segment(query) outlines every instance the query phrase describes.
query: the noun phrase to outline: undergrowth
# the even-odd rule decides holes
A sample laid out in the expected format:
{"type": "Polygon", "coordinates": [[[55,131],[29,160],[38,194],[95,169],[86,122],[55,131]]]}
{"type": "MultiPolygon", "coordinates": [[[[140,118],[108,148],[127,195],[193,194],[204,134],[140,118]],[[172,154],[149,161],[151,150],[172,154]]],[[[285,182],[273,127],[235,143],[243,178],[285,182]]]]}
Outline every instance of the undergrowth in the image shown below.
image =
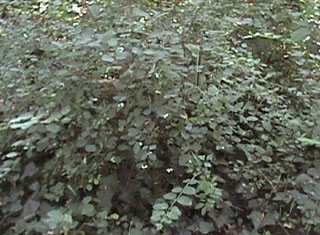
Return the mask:
{"type": "Polygon", "coordinates": [[[319,3],[315,1],[231,1],[220,1],[135,2],[83,1],[1,1],[0,38],[0,229],[4,235],[19,234],[247,234],[267,234],[320,233],[320,163],[319,159],[320,135],[320,92],[319,3]]]}

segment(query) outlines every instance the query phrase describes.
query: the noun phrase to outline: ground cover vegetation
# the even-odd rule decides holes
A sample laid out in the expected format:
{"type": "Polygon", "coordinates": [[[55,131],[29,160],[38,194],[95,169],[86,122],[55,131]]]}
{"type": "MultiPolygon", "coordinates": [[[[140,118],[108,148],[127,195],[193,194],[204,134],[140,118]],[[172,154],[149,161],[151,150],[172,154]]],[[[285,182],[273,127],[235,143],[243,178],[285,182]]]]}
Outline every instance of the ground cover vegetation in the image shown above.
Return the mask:
{"type": "Polygon", "coordinates": [[[170,234],[242,234],[320,234],[320,2],[312,0],[237,1],[233,0],[147,1],[65,1],[33,0],[17,1],[1,0],[0,5],[0,229],[2,235],[35,234],[100,234],[127,234],[131,235],[170,234]]]}

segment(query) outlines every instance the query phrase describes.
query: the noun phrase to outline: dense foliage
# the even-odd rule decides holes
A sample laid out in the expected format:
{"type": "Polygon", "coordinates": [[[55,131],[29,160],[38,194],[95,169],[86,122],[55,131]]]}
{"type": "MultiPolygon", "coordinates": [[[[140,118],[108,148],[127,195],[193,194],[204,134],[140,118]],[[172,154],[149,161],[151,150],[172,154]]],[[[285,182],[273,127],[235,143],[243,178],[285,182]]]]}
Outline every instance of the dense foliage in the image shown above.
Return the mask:
{"type": "Polygon", "coordinates": [[[147,234],[320,234],[320,2],[315,0],[294,1],[288,0],[258,1],[212,0],[172,1],[47,1],[43,0],[11,1],[0,1],[0,228],[3,235],[22,234],[147,234]]]}

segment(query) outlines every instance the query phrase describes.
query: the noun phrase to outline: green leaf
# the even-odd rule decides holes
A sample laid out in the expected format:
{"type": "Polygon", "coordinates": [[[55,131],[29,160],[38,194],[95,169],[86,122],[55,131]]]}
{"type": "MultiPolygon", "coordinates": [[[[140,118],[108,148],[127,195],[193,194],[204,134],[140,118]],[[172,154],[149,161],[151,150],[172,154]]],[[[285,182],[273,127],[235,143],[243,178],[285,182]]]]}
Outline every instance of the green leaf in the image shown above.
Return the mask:
{"type": "Polygon", "coordinates": [[[109,63],[113,63],[114,61],[114,60],[113,56],[105,54],[106,55],[104,55],[101,57],[102,61],[109,63]]]}
{"type": "Polygon", "coordinates": [[[168,217],[172,220],[178,220],[182,213],[181,212],[179,208],[175,206],[171,208],[171,209],[167,214],[168,217]]]}
{"type": "Polygon", "coordinates": [[[134,8],[133,11],[133,15],[141,17],[146,17],[146,18],[150,17],[149,14],[141,9],[137,8],[134,8]]]}
{"type": "Polygon", "coordinates": [[[92,200],[93,199],[89,196],[88,196],[84,198],[83,197],[82,203],[87,204],[91,202],[92,200]]]}
{"type": "Polygon", "coordinates": [[[96,19],[98,18],[100,14],[100,10],[101,8],[99,6],[95,5],[89,5],[88,9],[92,17],[96,19]]]}
{"type": "Polygon", "coordinates": [[[174,200],[177,196],[177,194],[173,193],[168,193],[164,195],[163,198],[167,200],[174,200]]]}
{"type": "Polygon", "coordinates": [[[56,229],[59,225],[61,222],[64,215],[63,214],[60,210],[51,210],[53,211],[48,212],[48,219],[45,220],[46,224],[48,225],[50,229],[56,229]]]}
{"type": "Polygon", "coordinates": [[[29,219],[33,218],[36,214],[36,213],[40,207],[40,202],[38,201],[36,201],[30,198],[31,199],[28,199],[24,206],[23,211],[20,218],[29,219]]]}
{"type": "Polygon", "coordinates": [[[296,30],[295,31],[291,33],[291,39],[296,42],[302,41],[306,39],[309,35],[310,34],[310,30],[308,26],[303,26],[305,27],[301,27],[296,30]]]}
{"type": "Polygon", "coordinates": [[[144,235],[145,233],[145,232],[136,228],[132,228],[134,229],[131,229],[129,234],[132,235],[144,235]]]}
{"type": "Polygon", "coordinates": [[[85,147],[85,151],[89,153],[92,153],[97,151],[97,149],[96,145],[86,145],[85,147]]]}
{"type": "Polygon", "coordinates": [[[81,210],[81,214],[86,216],[90,217],[94,216],[96,212],[95,208],[92,204],[88,203],[84,203],[82,206],[81,210]]]}
{"type": "Polygon", "coordinates": [[[259,229],[261,224],[262,223],[264,218],[264,214],[260,213],[262,212],[256,211],[252,211],[250,215],[247,217],[250,218],[253,224],[255,229],[259,229]]]}
{"type": "Polygon", "coordinates": [[[157,222],[155,221],[160,221],[165,214],[165,210],[160,210],[156,209],[158,210],[153,210],[151,218],[151,221],[157,222]]]}
{"type": "Polygon", "coordinates": [[[164,210],[168,208],[169,206],[166,202],[162,202],[160,203],[156,203],[153,207],[153,209],[158,210],[164,210]]]}
{"type": "Polygon", "coordinates": [[[61,127],[59,125],[55,124],[51,123],[53,124],[49,124],[46,128],[48,131],[54,134],[57,134],[61,129],[61,127]]]}
{"type": "Polygon", "coordinates": [[[192,187],[188,186],[183,189],[183,193],[187,195],[195,195],[196,193],[196,189],[192,187]]]}
{"type": "Polygon", "coordinates": [[[12,158],[14,158],[20,155],[18,152],[10,152],[6,154],[5,157],[9,159],[12,158]]]}
{"type": "Polygon", "coordinates": [[[177,202],[184,206],[191,206],[192,204],[192,198],[182,195],[182,196],[177,199],[177,202]]]}
{"type": "Polygon", "coordinates": [[[209,233],[214,231],[215,228],[213,223],[206,222],[204,221],[200,221],[199,224],[199,230],[201,234],[209,234],[209,233]]]}
{"type": "Polygon", "coordinates": [[[182,189],[181,187],[176,187],[171,190],[171,191],[175,193],[179,193],[183,190],[182,189]]]}
{"type": "Polygon", "coordinates": [[[62,211],[60,210],[53,210],[49,212],[48,213],[48,218],[44,220],[44,223],[48,225],[49,228],[53,230],[58,228],[61,229],[71,229],[75,227],[78,223],[74,221],[70,213],[62,213],[62,211]]]}
{"type": "Polygon", "coordinates": [[[29,113],[31,112],[22,114],[16,118],[10,120],[9,122],[10,124],[13,123],[17,123],[29,120],[33,117],[33,113],[29,113]]]}
{"type": "Polygon", "coordinates": [[[303,144],[309,146],[315,146],[320,147],[320,140],[313,139],[302,137],[297,139],[299,140],[297,141],[299,141],[303,144]]]}
{"type": "Polygon", "coordinates": [[[246,120],[251,122],[259,120],[258,119],[258,118],[254,116],[250,116],[246,118],[246,120]]]}
{"type": "Polygon", "coordinates": [[[36,118],[33,118],[28,121],[20,123],[14,123],[10,124],[10,127],[13,129],[21,129],[23,130],[28,129],[34,125],[35,124],[39,122],[40,121],[36,118]]]}
{"type": "Polygon", "coordinates": [[[113,37],[114,38],[110,38],[107,42],[110,47],[116,47],[118,43],[118,42],[117,38],[113,37]]]}

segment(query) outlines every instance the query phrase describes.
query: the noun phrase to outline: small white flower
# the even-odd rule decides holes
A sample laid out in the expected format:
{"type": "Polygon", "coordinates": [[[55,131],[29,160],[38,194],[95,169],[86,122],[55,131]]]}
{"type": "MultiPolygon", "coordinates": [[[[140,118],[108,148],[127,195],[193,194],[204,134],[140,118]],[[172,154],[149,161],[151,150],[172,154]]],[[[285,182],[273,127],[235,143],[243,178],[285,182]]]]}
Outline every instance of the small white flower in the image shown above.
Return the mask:
{"type": "Polygon", "coordinates": [[[79,14],[81,14],[81,7],[80,7],[76,4],[72,4],[72,12],[79,14]]]}
{"type": "Polygon", "coordinates": [[[42,13],[46,12],[48,7],[48,4],[44,3],[40,3],[39,12],[42,13]]]}
{"type": "Polygon", "coordinates": [[[119,103],[118,106],[118,108],[123,108],[124,107],[124,103],[119,103]]]}
{"type": "Polygon", "coordinates": [[[166,172],[169,173],[173,172],[173,168],[168,168],[167,167],[166,172]]]}

